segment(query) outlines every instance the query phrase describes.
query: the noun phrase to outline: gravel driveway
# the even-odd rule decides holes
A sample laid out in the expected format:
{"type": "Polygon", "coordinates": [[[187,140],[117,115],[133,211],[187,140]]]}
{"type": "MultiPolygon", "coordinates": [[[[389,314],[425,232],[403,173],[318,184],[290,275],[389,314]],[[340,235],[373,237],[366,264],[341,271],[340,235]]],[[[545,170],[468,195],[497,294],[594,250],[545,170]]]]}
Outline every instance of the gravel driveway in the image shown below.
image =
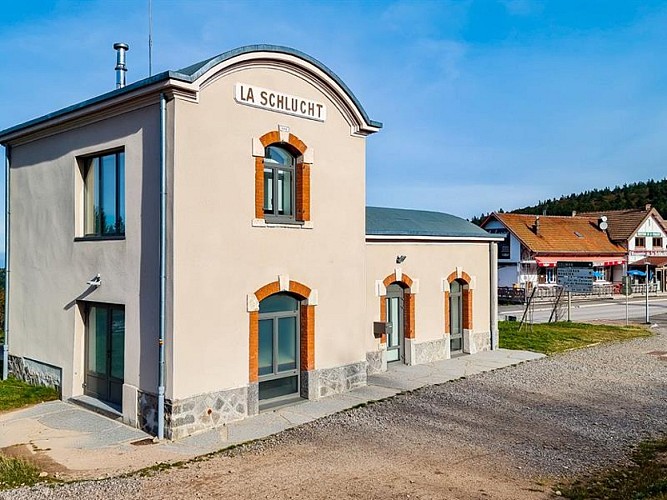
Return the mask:
{"type": "Polygon", "coordinates": [[[42,486],[2,493],[1,499],[92,498],[384,498],[549,498],[553,481],[561,476],[579,474],[626,460],[630,448],[640,440],[667,432],[667,361],[649,352],[667,350],[667,323],[663,323],[655,337],[596,346],[400,395],[392,399],[337,414],[200,462],[143,477],[138,477],[71,484],[52,488],[42,486]]]}

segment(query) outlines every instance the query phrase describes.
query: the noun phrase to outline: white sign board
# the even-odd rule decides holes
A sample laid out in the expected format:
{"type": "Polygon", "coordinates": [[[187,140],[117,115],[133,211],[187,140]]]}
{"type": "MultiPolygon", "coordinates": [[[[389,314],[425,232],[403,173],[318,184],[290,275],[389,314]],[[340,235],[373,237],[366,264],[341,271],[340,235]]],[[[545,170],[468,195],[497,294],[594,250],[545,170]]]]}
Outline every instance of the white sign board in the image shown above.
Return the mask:
{"type": "Polygon", "coordinates": [[[594,278],[592,262],[579,262],[557,261],[557,283],[563,287],[564,291],[576,293],[589,293],[592,291],[594,278]]]}
{"type": "Polygon", "coordinates": [[[300,97],[243,83],[235,83],[235,100],[240,104],[251,106],[296,116],[324,122],[326,119],[327,110],[325,105],[321,103],[300,97]]]}

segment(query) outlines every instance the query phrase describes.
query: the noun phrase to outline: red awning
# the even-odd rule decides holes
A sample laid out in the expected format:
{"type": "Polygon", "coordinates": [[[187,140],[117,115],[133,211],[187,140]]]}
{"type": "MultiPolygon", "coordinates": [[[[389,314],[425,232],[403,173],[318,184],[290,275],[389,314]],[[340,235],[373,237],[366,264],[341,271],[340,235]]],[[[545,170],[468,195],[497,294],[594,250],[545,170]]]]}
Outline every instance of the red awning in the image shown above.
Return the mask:
{"type": "Polygon", "coordinates": [[[556,267],[558,261],[581,262],[593,262],[593,266],[598,267],[606,267],[620,265],[625,262],[625,257],[594,256],[567,256],[553,257],[536,257],[536,262],[539,267],[556,267]]]}

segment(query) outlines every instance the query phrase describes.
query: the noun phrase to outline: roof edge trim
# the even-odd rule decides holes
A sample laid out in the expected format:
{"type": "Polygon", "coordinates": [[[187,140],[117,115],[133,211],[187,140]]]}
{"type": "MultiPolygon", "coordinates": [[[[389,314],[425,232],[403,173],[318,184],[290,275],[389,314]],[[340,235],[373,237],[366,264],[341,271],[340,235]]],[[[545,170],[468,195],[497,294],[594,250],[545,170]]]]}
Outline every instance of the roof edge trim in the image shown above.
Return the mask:
{"type": "Polygon", "coordinates": [[[380,129],[384,125],[380,122],[371,120],[360,102],[345,83],[328,67],[316,59],[300,51],[289,47],[265,44],[242,46],[209,59],[177,71],[165,71],[144,79],[132,83],[122,88],[113,90],[105,93],[16,125],[0,131],[0,144],[4,144],[13,136],[20,136],[22,130],[31,128],[37,125],[45,124],[49,121],[120,96],[131,94],[135,91],[160,82],[174,80],[191,83],[219,63],[241,55],[257,52],[265,52],[282,53],[299,58],[313,65],[323,72],[337,84],[353,103],[368,127],[372,129],[380,129]]]}

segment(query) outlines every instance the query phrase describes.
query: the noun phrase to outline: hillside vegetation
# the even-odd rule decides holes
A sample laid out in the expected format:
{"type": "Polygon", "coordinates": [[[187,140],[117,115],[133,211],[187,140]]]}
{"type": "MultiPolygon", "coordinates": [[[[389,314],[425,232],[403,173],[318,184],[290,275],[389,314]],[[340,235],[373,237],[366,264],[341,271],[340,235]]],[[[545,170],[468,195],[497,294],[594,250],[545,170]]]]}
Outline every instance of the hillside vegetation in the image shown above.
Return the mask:
{"type": "MultiPolygon", "coordinates": [[[[667,179],[656,181],[651,179],[645,182],[639,182],[611,188],[595,189],[576,194],[564,195],[557,199],[551,199],[544,201],[540,201],[535,205],[513,210],[510,213],[560,215],[571,215],[572,211],[583,212],[613,210],[643,208],[646,204],[650,204],[658,210],[663,216],[667,216],[667,179]]],[[[479,226],[488,214],[483,214],[479,217],[474,217],[471,221],[479,226]]],[[[503,212],[502,208],[497,212],[503,212]]]]}

